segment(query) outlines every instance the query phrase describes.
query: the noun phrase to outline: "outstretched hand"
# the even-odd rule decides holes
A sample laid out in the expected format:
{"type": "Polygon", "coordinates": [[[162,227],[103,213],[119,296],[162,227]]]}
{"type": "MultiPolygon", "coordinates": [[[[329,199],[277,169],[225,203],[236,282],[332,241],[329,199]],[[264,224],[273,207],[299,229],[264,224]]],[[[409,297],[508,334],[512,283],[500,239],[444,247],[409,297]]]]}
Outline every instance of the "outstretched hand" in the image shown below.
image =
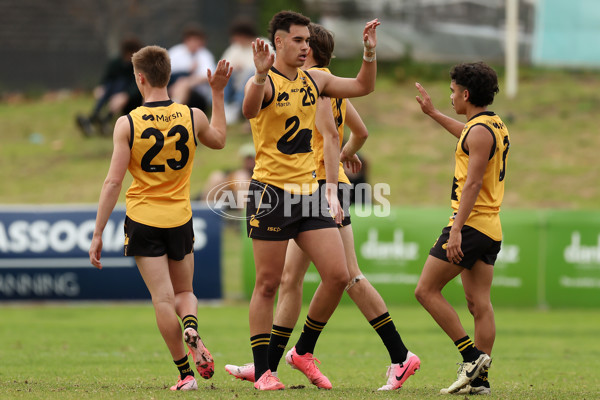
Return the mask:
{"type": "Polygon", "coordinates": [[[271,52],[268,44],[264,39],[257,38],[252,44],[252,46],[254,61],[257,73],[262,75],[266,75],[273,64],[275,58],[275,54],[271,52]]]}
{"type": "Polygon", "coordinates": [[[207,78],[212,90],[218,91],[220,90],[224,90],[225,86],[226,86],[233,71],[233,68],[227,60],[220,60],[217,65],[214,75],[209,68],[207,71],[207,78]]]}
{"type": "Polygon", "coordinates": [[[368,22],[365,27],[363,33],[363,38],[364,46],[369,49],[375,48],[377,43],[376,33],[376,29],[381,23],[377,20],[379,19],[375,19],[368,22]]]}
{"type": "Polygon", "coordinates": [[[430,97],[427,92],[420,83],[415,83],[416,88],[417,88],[420,93],[421,97],[416,95],[416,99],[420,106],[424,114],[430,115],[435,109],[432,102],[430,97]]]}

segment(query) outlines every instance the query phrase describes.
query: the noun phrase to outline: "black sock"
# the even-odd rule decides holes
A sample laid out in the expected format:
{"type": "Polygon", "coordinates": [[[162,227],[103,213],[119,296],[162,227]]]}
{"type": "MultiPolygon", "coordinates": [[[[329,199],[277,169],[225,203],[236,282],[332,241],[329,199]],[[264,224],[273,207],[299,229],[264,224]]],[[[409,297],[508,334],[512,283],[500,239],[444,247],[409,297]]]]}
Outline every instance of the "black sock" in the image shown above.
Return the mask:
{"type": "Polygon", "coordinates": [[[188,376],[194,376],[193,370],[190,367],[190,366],[187,354],[181,360],[175,361],[174,359],[174,362],[178,369],[180,375],[180,379],[184,380],[183,379],[188,376]]]}
{"type": "Polygon", "coordinates": [[[269,344],[270,334],[266,333],[264,334],[260,334],[250,337],[255,369],[255,382],[269,369],[268,360],[268,350],[269,344]]]}
{"type": "Polygon", "coordinates": [[[400,336],[395,327],[395,325],[388,311],[380,316],[370,321],[369,322],[378,334],[386,347],[391,359],[391,363],[397,364],[402,363],[406,360],[408,350],[402,341],[400,336]]]}
{"type": "Polygon", "coordinates": [[[319,336],[326,324],[326,322],[318,322],[314,320],[307,316],[302,332],[298,341],[296,345],[296,351],[299,355],[303,355],[307,353],[314,353],[314,349],[319,336]]]}
{"type": "Polygon", "coordinates": [[[197,331],[198,329],[198,324],[197,317],[191,314],[186,316],[182,319],[184,330],[189,327],[190,327],[197,331]]]}
{"type": "Polygon", "coordinates": [[[483,386],[488,388],[490,387],[488,379],[488,373],[489,369],[488,368],[484,368],[478,377],[472,381],[471,386],[474,387],[478,387],[483,386]]]}
{"type": "Polygon", "coordinates": [[[285,350],[293,329],[275,325],[273,325],[271,333],[269,346],[268,353],[268,364],[271,372],[277,371],[278,366],[281,359],[285,350]]]}
{"type": "Polygon", "coordinates": [[[482,352],[476,348],[472,340],[471,340],[468,335],[464,337],[454,342],[454,343],[461,354],[464,362],[471,362],[476,360],[482,352]]]}

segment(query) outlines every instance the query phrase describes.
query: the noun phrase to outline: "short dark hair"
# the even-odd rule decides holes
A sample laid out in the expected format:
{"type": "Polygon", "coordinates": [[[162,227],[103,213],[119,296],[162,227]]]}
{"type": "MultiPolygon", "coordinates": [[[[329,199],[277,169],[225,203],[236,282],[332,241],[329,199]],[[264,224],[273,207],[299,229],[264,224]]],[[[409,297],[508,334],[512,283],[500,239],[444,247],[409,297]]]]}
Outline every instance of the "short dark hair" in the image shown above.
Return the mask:
{"type": "Polygon", "coordinates": [[[484,107],[493,103],[494,97],[499,91],[497,74],[492,68],[483,62],[477,62],[475,63],[464,63],[456,65],[451,69],[450,74],[451,79],[457,84],[469,90],[469,102],[478,107],[484,107]]]}
{"type": "Polygon", "coordinates": [[[258,34],[254,23],[250,19],[242,17],[238,17],[230,24],[229,34],[232,36],[237,35],[246,37],[251,38],[256,38],[258,34]]]}
{"type": "Polygon", "coordinates": [[[183,28],[182,36],[183,40],[184,40],[190,37],[197,37],[203,39],[207,38],[206,37],[206,33],[202,26],[196,23],[191,23],[187,25],[186,25],[184,29],[183,28]]]}
{"type": "Polygon", "coordinates": [[[146,46],[132,55],[132,62],[135,70],[144,74],[146,78],[152,87],[166,87],[169,81],[171,72],[171,61],[167,50],[158,46],[146,46]]]}
{"type": "Polygon", "coordinates": [[[334,46],[334,39],[332,33],[319,24],[310,23],[309,27],[310,35],[310,39],[309,43],[313,57],[318,64],[319,67],[327,67],[329,64],[333,54],[334,46]]]}
{"type": "Polygon", "coordinates": [[[276,48],[274,40],[275,38],[275,34],[277,30],[283,30],[289,33],[291,25],[299,25],[308,27],[311,22],[309,18],[299,13],[292,11],[281,11],[274,15],[269,24],[269,31],[271,43],[274,49],[276,48]]]}
{"type": "Polygon", "coordinates": [[[121,42],[120,46],[120,50],[122,55],[129,55],[129,56],[136,52],[142,48],[142,43],[138,38],[133,36],[131,36],[124,38],[121,42]]]}

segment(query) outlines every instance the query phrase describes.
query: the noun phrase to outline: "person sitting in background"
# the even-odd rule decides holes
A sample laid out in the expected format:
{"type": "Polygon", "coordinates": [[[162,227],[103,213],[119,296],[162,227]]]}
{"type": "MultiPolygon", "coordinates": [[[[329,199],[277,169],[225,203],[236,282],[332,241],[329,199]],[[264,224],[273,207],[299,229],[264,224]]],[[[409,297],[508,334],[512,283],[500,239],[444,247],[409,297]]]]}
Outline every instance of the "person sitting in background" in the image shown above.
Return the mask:
{"type": "Polygon", "coordinates": [[[100,85],[94,89],[94,96],[97,100],[90,115],[77,115],[76,120],[77,125],[85,136],[92,136],[96,131],[95,124],[102,135],[110,135],[112,131],[113,120],[115,116],[127,114],[141,104],[142,98],[136,86],[131,56],[142,47],[142,43],[135,37],[124,38],[121,43],[119,56],[111,59],[105,68],[100,85]],[[106,105],[108,110],[103,112],[106,105]]]}
{"type": "Polygon", "coordinates": [[[245,84],[254,73],[255,71],[252,48],[252,42],[256,38],[257,34],[256,28],[252,22],[243,18],[238,18],[231,24],[230,31],[230,44],[223,54],[222,58],[229,60],[233,68],[233,74],[225,90],[225,107],[227,122],[229,124],[235,123],[240,119],[244,94],[245,84]]]}
{"type": "Polygon", "coordinates": [[[233,197],[237,201],[239,192],[248,190],[249,185],[255,164],[255,158],[256,152],[252,143],[248,143],[243,145],[239,148],[238,153],[241,163],[240,167],[236,169],[215,170],[209,176],[201,194],[198,197],[202,200],[212,204],[218,195],[218,194],[224,191],[230,191],[233,197]]]}
{"type": "Polygon", "coordinates": [[[175,45],[169,49],[169,55],[171,59],[172,76],[169,85],[169,92],[173,101],[193,107],[197,107],[206,113],[211,102],[211,90],[208,83],[207,72],[208,69],[215,70],[215,60],[213,55],[206,47],[206,35],[203,29],[199,26],[194,24],[189,26],[184,29],[182,43],[175,45]]]}

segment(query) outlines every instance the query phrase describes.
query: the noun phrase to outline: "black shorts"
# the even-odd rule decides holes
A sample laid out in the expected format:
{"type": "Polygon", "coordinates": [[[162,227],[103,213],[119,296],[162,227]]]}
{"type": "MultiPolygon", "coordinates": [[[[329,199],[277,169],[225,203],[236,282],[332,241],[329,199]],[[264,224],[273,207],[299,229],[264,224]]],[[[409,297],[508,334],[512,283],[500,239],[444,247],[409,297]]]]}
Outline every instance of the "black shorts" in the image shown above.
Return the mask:
{"type": "MultiPolygon", "coordinates": [[[[470,270],[477,260],[481,260],[487,264],[494,265],[496,259],[501,247],[501,241],[495,241],[486,235],[471,227],[464,225],[461,231],[462,235],[461,249],[464,255],[461,261],[458,265],[470,270]]],[[[446,255],[446,245],[448,241],[451,226],[443,228],[442,233],[434,245],[430,250],[429,254],[441,260],[449,262],[446,255]]]]}
{"type": "Polygon", "coordinates": [[[292,195],[280,188],[251,179],[249,187],[248,200],[246,208],[247,232],[249,237],[255,239],[279,241],[287,240],[297,237],[300,232],[312,230],[336,227],[335,221],[327,209],[320,200],[321,191],[319,190],[310,195],[292,195]]]}
{"type": "MultiPolygon", "coordinates": [[[[343,227],[351,224],[350,215],[350,208],[352,196],[352,185],[342,182],[338,182],[338,197],[339,201],[344,213],[344,217],[339,227],[343,227]]],[[[325,197],[325,180],[318,180],[321,189],[322,195],[321,201],[324,201],[326,206],[328,206],[327,201],[325,197]]]]}
{"type": "Polygon", "coordinates": [[[124,256],[160,257],[166,254],[168,258],[177,261],[182,260],[185,256],[193,251],[194,235],[192,219],[182,226],[171,228],[158,228],[139,223],[132,220],[126,216],[124,225],[125,237],[125,241],[124,256]]]}

